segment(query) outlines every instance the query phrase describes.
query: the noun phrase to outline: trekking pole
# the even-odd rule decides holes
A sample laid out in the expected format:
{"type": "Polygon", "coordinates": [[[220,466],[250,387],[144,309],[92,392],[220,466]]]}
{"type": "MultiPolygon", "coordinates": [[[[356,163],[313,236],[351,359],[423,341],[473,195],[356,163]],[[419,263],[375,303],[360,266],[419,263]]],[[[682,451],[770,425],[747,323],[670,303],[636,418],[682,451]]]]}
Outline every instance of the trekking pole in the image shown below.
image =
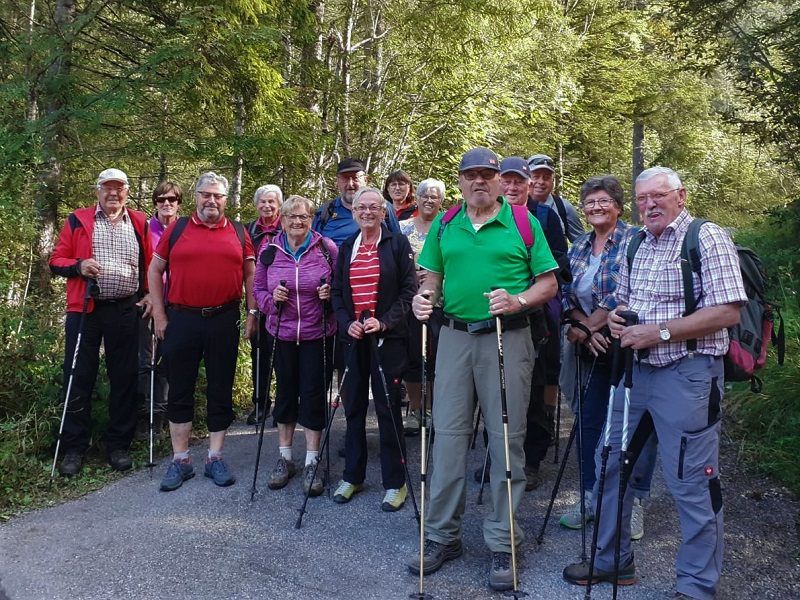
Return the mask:
{"type": "Polygon", "coordinates": [[[149,461],[146,466],[149,468],[149,475],[152,480],[153,468],[155,466],[153,453],[154,445],[154,401],[155,383],[156,361],[156,352],[157,344],[155,332],[154,322],[151,318],[151,351],[150,374],[150,396],[149,419],[149,461]]]}
{"type": "Polygon", "coordinates": [[[598,490],[595,514],[595,525],[593,529],[592,541],[587,582],[584,598],[590,600],[593,581],[599,530],[601,519],[607,464],[611,448],[610,437],[613,413],[614,400],[621,373],[620,374],[621,351],[619,338],[613,338],[611,348],[611,363],[609,396],[603,438],[603,447],[601,453],[601,466],[598,481],[598,490]]]}
{"type": "MultiPolygon", "coordinates": [[[[349,370],[349,361],[346,361],[344,371],[341,379],[338,383],[338,387],[335,401],[325,428],[325,433],[320,448],[320,453],[315,461],[314,470],[312,477],[312,482],[316,476],[321,459],[320,458],[325,449],[329,450],[329,443],[331,430],[333,421],[341,401],[341,392],[349,370]]],[[[299,515],[295,525],[296,530],[301,528],[304,514],[306,514],[306,508],[310,495],[310,485],[308,490],[305,494],[304,502],[299,510],[299,515]]]]}
{"type": "Polygon", "coordinates": [[[516,598],[521,595],[527,595],[519,590],[516,555],[516,542],[513,505],[509,436],[509,425],[505,374],[502,329],[502,320],[498,314],[495,319],[498,353],[498,362],[503,432],[505,456],[506,476],[508,502],[513,584],[513,588],[509,594],[516,598]]]}
{"type": "MultiPolygon", "coordinates": [[[[633,349],[629,347],[624,350],[624,393],[623,416],[621,435],[619,465],[619,485],[615,534],[614,571],[612,598],[616,600],[619,584],[618,580],[620,564],[622,523],[624,494],[627,487],[629,472],[628,446],[629,440],[629,424],[630,392],[632,385],[633,359],[633,349]]],[[[635,325],[638,321],[637,314],[631,311],[623,311],[618,314],[625,319],[626,326],[635,325]]]]}
{"type": "MultiPolygon", "coordinates": [[[[277,314],[275,335],[273,339],[272,348],[267,376],[267,391],[271,386],[271,380],[275,357],[277,343],[280,331],[281,318],[282,316],[283,302],[277,302],[277,314]]],[[[255,463],[253,479],[251,490],[251,503],[257,491],[256,485],[264,434],[265,426],[267,420],[265,414],[265,418],[259,423],[260,427],[259,432],[259,438],[255,463]]],[[[280,286],[285,287],[287,280],[280,280],[280,286]]]]}
{"type": "Polygon", "coordinates": [[[476,420],[475,425],[473,432],[471,444],[471,449],[475,449],[476,445],[476,441],[479,429],[480,422],[482,413],[480,406],[478,408],[476,420]]]}
{"type": "Polygon", "coordinates": [[[477,505],[483,505],[483,494],[485,486],[487,471],[488,467],[489,453],[489,446],[487,441],[486,451],[485,454],[482,468],[481,473],[481,479],[479,491],[477,499],[477,505]]]}
{"type": "MultiPolygon", "coordinates": [[[[373,334],[369,334],[371,350],[379,372],[381,383],[383,387],[385,399],[392,423],[392,427],[394,432],[400,454],[402,465],[405,473],[409,494],[411,498],[417,521],[421,521],[420,516],[406,459],[396,421],[385,375],[380,359],[377,342],[377,337],[373,334]]],[[[364,311],[367,315],[369,317],[368,311],[364,311]]]]}
{"type": "Polygon", "coordinates": [[[554,431],[554,447],[553,464],[557,464],[558,462],[560,443],[560,433],[561,411],[561,391],[560,386],[557,387],[555,424],[554,431]]]}
{"type": "Polygon", "coordinates": [[[255,427],[258,428],[261,418],[266,419],[266,399],[264,399],[263,408],[263,414],[260,413],[262,400],[261,396],[260,387],[261,355],[261,325],[260,312],[257,318],[256,349],[256,360],[254,384],[255,409],[256,419],[255,427]]]}
{"type": "Polygon", "coordinates": [[[96,279],[92,278],[87,278],[86,287],[76,340],[75,348],[73,353],[68,382],[56,445],[49,483],[51,485],[55,474],[57,458],[59,452],[68,405],[74,378],[74,374],[80,347],[88,307],[89,299],[97,293],[98,287],[96,279]]]}
{"type": "MultiPolygon", "coordinates": [[[[421,381],[422,385],[421,438],[420,481],[421,488],[420,497],[419,541],[420,545],[419,566],[419,591],[415,594],[410,594],[409,598],[420,600],[429,600],[433,596],[424,592],[424,569],[425,497],[427,478],[427,449],[426,445],[427,413],[427,333],[428,327],[427,322],[422,322],[422,366],[421,381]]],[[[426,299],[428,295],[423,295],[426,299]]]]}
{"type": "MultiPolygon", "coordinates": [[[[326,394],[328,389],[327,356],[327,316],[326,314],[327,304],[326,300],[321,300],[322,320],[322,324],[323,374],[323,384],[324,394],[326,394]]],[[[326,458],[326,465],[323,471],[324,484],[329,490],[330,456],[330,451],[328,446],[326,458]]],[[[326,402],[326,421],[331,419],[331,407],[329,402],[326,402]]],[[[320,277],[320,286],[326,285],[326,277],[320,277]]]]}

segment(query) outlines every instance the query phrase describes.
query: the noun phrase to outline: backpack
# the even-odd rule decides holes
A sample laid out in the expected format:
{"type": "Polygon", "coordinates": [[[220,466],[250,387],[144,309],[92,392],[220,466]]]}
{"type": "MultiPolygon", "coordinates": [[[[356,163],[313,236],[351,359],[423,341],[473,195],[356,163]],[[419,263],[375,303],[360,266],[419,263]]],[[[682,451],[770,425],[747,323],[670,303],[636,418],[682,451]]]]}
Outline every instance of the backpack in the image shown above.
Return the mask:
{"type": "MultiPolygon", "coordinates": [[[[765,294],[766,282],[766,273],[758,255],[750,249],[735,244],[739,262],[740,270],[748,300],[740,311],[740,323],[728,329],[730,342],[728,350],[724,357],[725,381],[750,381],[751,390],[758,394],[763,386],[761,379],[754,373],[765,365],[768,347],[770,342],[777,348],[778,364],[783,365],[785,353],[784,323],[778,307],[767,302],[765,294]],[[777,335],[774,330],[775,314],[779,321],[777,335]]],[[[700,228],[708,221],[704,219],[694,219],[689,225],[681,249],[681,266],[686,309],[683,317],[695,312],[699,299],[694,296],[692,272],[701,277],[701,261],[699,241],[700,228]]],[[[645,236],[644,229],[631,239],[627,252],[627,260],[629,275],[634,256],[645,236]]],[[[687,349],[692,352],[696,347],[696,339],[687,340],[687,349]]]]}

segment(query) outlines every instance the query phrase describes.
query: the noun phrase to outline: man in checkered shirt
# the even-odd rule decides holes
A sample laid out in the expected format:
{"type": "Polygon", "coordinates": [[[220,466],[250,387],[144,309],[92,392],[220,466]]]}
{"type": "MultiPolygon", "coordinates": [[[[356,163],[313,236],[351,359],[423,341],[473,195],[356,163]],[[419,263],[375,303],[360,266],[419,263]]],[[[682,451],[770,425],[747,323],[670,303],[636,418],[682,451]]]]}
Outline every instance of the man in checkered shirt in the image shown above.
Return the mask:
{"type": "Polygon", "coordinates": [[[61,476],[73,476],[81,470],[83,456],[91,440],[91,397],[99,365],[99,350],[102,341],[110,386],[108,403],[109,419],[106,435],[106,450],[109,463],[114,470],[123,471],[132,467],[129,450],[136,424],[136,399],[138,368],[138,316],[136,303],[144,297],[146,274],[151,251],[145,213],[126,208],[129,188],[127,175],[119,169],[111,168],[100,172],[95,187],[96,203],[91,206],[77,209],[67,218],[50,260],[51,272],[67,278],[67,302],[64,380],[67,384],[80,325],[84,294],[91,279],[97,281],[97,291],[89,301],[62,434],[64,457],[58,468],[61,476]]]}
{"type": "MultiPolygon", "coordinates": [[[[713,599],[719,586],[723,553],[723,515],[718,456],[720,428],[720,407],[723,394],[723,356],[728,348],[727,328],[738,323],[740,310],[746,299],[734,243],[723,229],[712,223],[703,224],[699,236],[701,275],[693,274],[697,311],[682,317],[686,309],[680,257],[682,243],[693,217],[685,209],[686,191],[674,170],[657,166],[642,172],[636,180],[636,201],[645,226],[645,236],[629,268],[626,260],[622,265],[616,294],[607,307],[612,335],[619,338],[622,346],[637,350],[630,398],[629,431],[656,429],[664,478],[677,506],[683,535],[676,559],[677,587],[676,598],[713,599]],[[616,312],[627,309],[637,313],[639,324],[627,328],[616,312]]],[[[619,480],[619,452],[623,411],[623,389],[621,385],[615,400],[611,431],[612,450],[608,460],[593,582],[613,580],[616,516],[619,480]]],[[[635,570],[629,530],[633,496],[628,488],[623,506],[619,584],[635,583],[635,570]]],[[[577,563],[564,569],[565,580],[584,586],[588,581],[588,563],[577,563]]]]}

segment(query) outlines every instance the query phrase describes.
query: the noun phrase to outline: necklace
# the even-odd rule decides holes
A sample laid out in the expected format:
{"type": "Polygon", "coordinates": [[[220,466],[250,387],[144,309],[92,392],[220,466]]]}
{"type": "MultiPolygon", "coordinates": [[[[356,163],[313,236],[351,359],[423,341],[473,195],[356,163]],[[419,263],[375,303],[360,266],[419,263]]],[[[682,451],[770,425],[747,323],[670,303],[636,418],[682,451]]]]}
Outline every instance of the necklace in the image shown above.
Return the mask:
{"type": "Polygon", "coordinates": [[[361,242],[363,243],[361,244],[363,248],[366,252],[368,256],[372,256],[374,253],[376,249],[377,243],[375,243],[369,244],[361,242]]]}

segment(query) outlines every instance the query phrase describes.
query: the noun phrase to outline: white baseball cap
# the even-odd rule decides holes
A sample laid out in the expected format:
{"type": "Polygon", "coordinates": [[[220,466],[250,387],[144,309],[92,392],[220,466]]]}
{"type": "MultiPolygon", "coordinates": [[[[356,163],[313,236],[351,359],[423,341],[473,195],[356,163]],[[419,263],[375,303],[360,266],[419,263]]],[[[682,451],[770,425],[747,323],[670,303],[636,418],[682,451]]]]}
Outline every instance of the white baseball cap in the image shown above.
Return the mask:
{"type": "Polygon", "coordinates": [[[110,168],[102,171],[99,175],[97,181],[97,187],[108,181],[117,181],[122,183],[127,187],[129,184],[127,176],[122,170],[114,168],[110,168]]]}

